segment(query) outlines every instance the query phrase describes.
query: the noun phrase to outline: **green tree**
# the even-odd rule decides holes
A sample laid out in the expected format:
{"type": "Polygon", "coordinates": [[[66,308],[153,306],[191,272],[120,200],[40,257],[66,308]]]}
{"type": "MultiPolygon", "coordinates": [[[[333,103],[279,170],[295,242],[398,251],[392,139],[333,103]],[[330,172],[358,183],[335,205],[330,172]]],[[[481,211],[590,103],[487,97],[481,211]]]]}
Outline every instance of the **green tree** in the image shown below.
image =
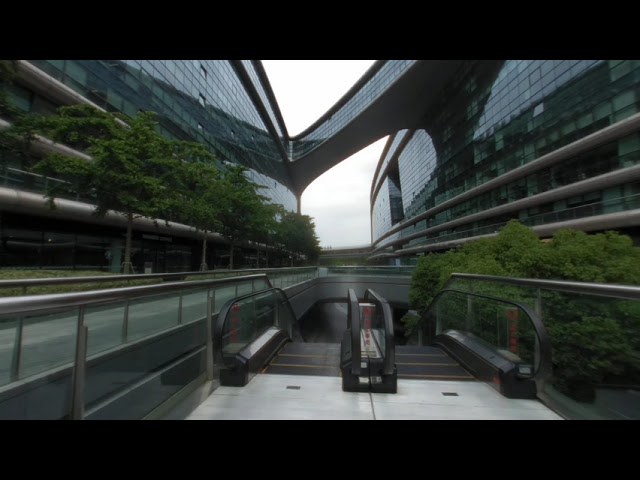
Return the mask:
{"type": "Polygon", "coordinates": [[[234,268],[233,261],[234,249],[239,241],[249,239],[256,230],[256,224],[262,216],[256,213],[262,211],[262,203],[269,199],[259,194],[260,190],[266,188],[249,180],[246,175],[247,169],[241,166],[227,164],[220,177],[218,200],[219,209],[220,231],[221,235],[229,241],[230,269],[234,268]]]}
{"type": "Polygon", "coordinates": [[[590,282],[632,284],[636,285],[640,284],[640,248],[634,247],[631,238],[614,231],[593,235],[580,231],[565,229],[555,233],[551,241],[546,246],[545,257],[542,265],[545,278],[565,279],[577,281],[590,282]]]}
{"type": "MultiPolygon", "coordinates": [[[[420,259],[413,275],[410,296],[411,306],[425,316],[433,299],[454,272],[529,278],[538,278],[640,285],[640,248],[636,247],[628,236],[613,232],[592,235],[572,230],[560,230],[546,243],[539,240],[535,232],[515,220],[501,229],[497,237],[470,242],[459,248],[443,253],[426,255],[420,259]]],[[[551,338],[556,388],[579,400],[593,399],[595,383],[623,376],[626,381],[640,382],[640,305],[635,302],[550,291],[543,293],[543,320],[551,338]]],[[[534,289],[458,280],[453,288],[468,290],[534,306],[537,295],[534,289]]],[[[407,316],[405,329],[411,333],[416,322],[415,317],[407,316]]]]}
{"type": "Polygon", "coordinates": [[[17,61],[13,60],[0,60],[0,115],[3,116],[15,114],[16,108],[10,103],[7,91],[8,88],[13,82],[17,73],[17,61]]]}
{"type": "Polygon", "coordinates": [[[92,157],[93,161],[57,154],[49,155],[37,164],[33,169],[50,176],[64,177],[69,182],[49,182],[46,194],[51,207],[55,209],[55,197],[61,194],[77,193],[83,195],[91,195],[95,200],[95,215],[104,216],[111,210],[118,212],[126,217],[127,227],[124,266],[124,273],[131,273],[131,241],[134,218],[141,217],[157,218],[175,208],[177,190],[171,186],[187,160],[211,156],[200,144],[171,141],[158,134],[156,115],[151,112],[143,112],[132,118],[100,111],[86,104],[59,108],[59,115],[36,119],[37,128],[48,138],[85,152],[92,157]],[[122,126],[125,119],[127,126],[122,126]]]}
{"type": "Polygon", "coordinates": [[[585,315],[575,322],[552,322],[547,327],[553,340],[553,357],[556,388],[580,401],[592,402],[595,398],[594,384],[601,383],[611,376],[622,374],[630,365],[637,372],[640,367],[640,360],[629,342],[629,335],[615,319],[598,316],[585,315]]]}
{"type": "MultiPolygon", "coordinates": [[[[169,216],[174,216],[182,222],[192,226],[202,233],[202,248],[200,270],[208,270],[206,254],[207,250],[207,237],[209,233],[220,229],[220,212],[218,199],[220,187],[219,171],[212,162],[214,157],[207,152],[201,152],[200,157],[205,156],[208,162],[184,162],[171,182],[174,193],[169,201],[169,216]]],[[[183,153],[190,153],[190,145],[183,145],[186,149],[183,153]]]]}
{"type": "Polygon", "coordinates": [[[0,128],[0,151],[7,152],[12,156],[23,157],[29,152],[31,144],[35,134],[32,122],[27,121],[32,117],[14,106],[10,100],[8,90],[15,80],[18,70],[18,62],[15,60],[0,60],[0,118],[13,123],[10,128],[0,128]]]}
{"type": "Polygon", "coordinates": [[[263,203],[255,213],[257,217],[253,223],[253,230],[250,237],[256,242],[257,268],[259,268],[260,247],[263,246],[265,253],[265,267],[269,267],[269,252],[275,245],[278,226],[278,219],[281,218],[285,211],[283,206],[279,204],[275,204],[263,203]]]}
{"type": "Polygon", "coordinates": [[[300,215],[294,212],[283,212],[281,220],[279,224],[278,233],[279,242],[284,250],[288,251],[291,257],[292,264],[295,256],[305,256],[308,263],[312,264],[316,262],[321,251],[318,238],[315,232],[315,225],[313,219],[307,215],[300,215]]]}

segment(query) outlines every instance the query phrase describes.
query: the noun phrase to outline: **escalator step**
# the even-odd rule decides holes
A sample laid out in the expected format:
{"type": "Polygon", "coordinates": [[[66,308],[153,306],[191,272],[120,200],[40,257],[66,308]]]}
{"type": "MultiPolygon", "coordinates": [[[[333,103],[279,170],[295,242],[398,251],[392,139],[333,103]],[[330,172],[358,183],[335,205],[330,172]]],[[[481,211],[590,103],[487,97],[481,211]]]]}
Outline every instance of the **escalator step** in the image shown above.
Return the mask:
{"type": "Polygon", "coordinates": [[[327,343],[313,343],[291,342],[286,344],[272,360],[268,366],[263,369],[262,373],[273,374],[308,375],[335,376],[340,376],[340,348],[339,344],[327,343]]]}
{"type": "Polygon", "coordinates": [[[340,376],[340,371],[339,367],[335,366],[302,365],[291,364],[271,364],[265,368],[262,373],[271,374],[305,375],[332,376],[340,376]]]}
{"type": "Polygon", "coordinates": [[[340,344],[319,343],[288,342],[282,350],[281,353],[294,354],[321,355],[331,355],[340,356],[340,344]]]}
{"type": "Polygon", "coordinates": [[[399,378],[432,380],[475,380],[475,377],[468,372],[456,361],[438,347],[420,346],[397,346],[395,359],[399,378]]]}
{"type": "Polygon", "coordinates": [[[453,363],[458,364],[448,356],[444,354],[440,355],[432,354],[423,355],[419,354],[396,354],[395,358],[397,363],[453,363]]]}
{"type": "Polygon", "coordinates": [[[440,348],[431,346],[404,345],[396,345],[396,354],[406,354],[437,355],[446,355],[440,348]]]}
{"type": "Polygon", "coordinates": [[[335,366],[339,364],[339,357],[337,356],[302,354],[296,354],[280,353],[272,360],[271,365],[280,364],[293,364],[309,366],[313,365],[316,366],[335,366]]]}

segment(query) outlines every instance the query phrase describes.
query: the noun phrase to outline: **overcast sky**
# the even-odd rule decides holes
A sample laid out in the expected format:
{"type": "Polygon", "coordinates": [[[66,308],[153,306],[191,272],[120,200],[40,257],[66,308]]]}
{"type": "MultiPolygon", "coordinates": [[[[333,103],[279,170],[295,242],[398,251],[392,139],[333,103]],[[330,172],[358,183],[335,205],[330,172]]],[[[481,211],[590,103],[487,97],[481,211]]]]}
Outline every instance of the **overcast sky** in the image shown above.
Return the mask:
{"type": "MultiPolygon", "coordinates": [[[[370,209],[369,194],[374,171],[387,137],[385,137],[342,162],[314,181],[304,192],[302,198],[302,213],[314,218],[321,247],[338,247],[370,244],[370,209]]],[[[264,60],[263,64],[280,108],[289,134],[293,136],[303,131],[329,109],[362,75],[372,64],[374,60],[264,60]]]]}

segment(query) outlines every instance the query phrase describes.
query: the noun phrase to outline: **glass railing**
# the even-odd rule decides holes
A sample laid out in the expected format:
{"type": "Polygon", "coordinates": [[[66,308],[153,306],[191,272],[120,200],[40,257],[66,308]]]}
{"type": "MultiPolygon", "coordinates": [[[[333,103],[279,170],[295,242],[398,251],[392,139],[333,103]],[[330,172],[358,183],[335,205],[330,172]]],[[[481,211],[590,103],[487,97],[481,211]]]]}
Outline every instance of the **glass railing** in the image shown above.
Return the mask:
{"type": "MultiPolygon", "coordinates": [[[[623,197],[589,204],[553,212],[534,215],[520,221],[524,224],[532,227],[552,223],[581,219],[587,217],[620,212],[640,208],[640,195],[630,195],[623,197]]],[[[386,238],[375,245],[373,252],[377,253],[384,248],[392,245],[403,246],[407,248],[415,246],[429,245],[477,236],[497,233],[508,222],[498,222],[494,224],[464,229],[451,233],[442,232],[428,235],[426,232],[427,228],[423,229],[424,233],[411,231],[404,236],[401,243],[396,242],[397,238],[386,238]]],[[[429,229],[438,225],[431,224],[429,229]]],[[[408,229],[401,232],[409,232],[408,229]]]]}
{"type": "MultiPolygon", "coordinates": [[[[359,376],[362,372],[363,367],[362,360],[362,351],[361,347],[362,343],[360,309],[359,302],[354,289],[348,289],[347,298],[347,330],[349,337],[342,342],[341,349],[341,363],[344,365],[351,365],[349,373],[354,376],[359,376]]],[[[344,389],[346,376],[343,372],[343,387],[344,389]]],[[[364,367],[366,371],[367,365],[365,361],[364,367]]]]}
{"type": "MultiPolygon", "coordinates": [[[[454,274],[445,288],[494,296],[523,304],[534,310],[541,318],[549,335],[552,353],[550,377],[542,385],[538,396],[569,418],[600,419],[640,419],[640,403],[637,399],[640,394],[640,287],[576,282],[523,279],[464,274],[454,274]]],[[[499,335],[498,319],[487,320],[483,316],[483,324],[477,333],[488,338],[499,335]],[[495,325],[495,333],[490,333],[495,325]]],[[[526,331],[518,330],[519,345],[530,349],[531,340],[521,338],[526,331]]],[[[452,303],[444,311],[457,312],[464,307],[452,303]]],[[[460,323],[464,319],[464,311],[454,314],[460,323]]]]}
{"type": "Polygon", "coordinates": [[[419,327],[419,332],[423,338],[421,343],[431,343],[436,336],[444,334],[456,337],[463,336],[471,339],[491,356],[498,355],[518,366],[518,372],[532,376],[548,371],[550,359],[548,337],[542,323],[533,310],[525,305],[494,297],[457,290],[443,290],[433,300],[427,313],[419,327]]]}
{"type": "Polygon", "coordinates": [[[376,305],[372,303],[364,302],[359,305],[361,326],[360,335],[360,349],[363,362],[371,363],[374,362],[381,363],[384,358],[385,337],[384,332],[384,322],[380,322],[380,312],[376,310],[376,305]]]}
{"type": "Polygon", "coordinates": [[[71,291],[87,290],[91,288],[109,288],[147,284],[155,282],[174,282],[210,279],[220,279],[259,274],[266,274],[272,286],[284,289],[313,279],[321,276],[336,275],[370,275],[410,277],[416,266],[341,266],[339,267],[307,267],[248,269],[233,270],[219,269],[207,271],[122,275],[107,275],[101,276],[41,278],[10,280],[0,280],[0,297],[31,294],[41,294],[52,293],[64,286],[71,291]]]}
{"type": "Polygon", "coordinates": [[[373,371],[371,375],[391,375],[394,373],[395,357],[395,347],[393,321],[392,311],[387,301],[371,289],[367,289],[365,293],[363,304],[361,304],[361,319],[366,352],[374,352],[373,358],[379,359],[377,371],[373,371]]]}
{"type": "Polygon", "coordinates": [[[348,289],[347,332],[343,338],[341,353],[342,382],[344,391],[366,391],[390,393],[397,393],[397,371],[395,365],[395,344],[393,334],[393,322],[391,309],[387,301],[370,289],[366,291],[363,301],[359,301],[353,289],[348,289]]]}
{"type": "Polygon", "coordinates": [[[416,266],[331,266],[321,270],[326,271],[326,275],[366,275],[397,276],[411,276],[416,266]]]}
{"type": "MultiPolygon", "coordinates": [[[[39,194],[44,194],[50,186],[66,187],[71,184],[67,181],[41,175],[16,168],[10,167],[5,163],[0,163],[0,185],[9,188],[14,188],[39,194]]],[[[95,196],[74,194],[61,190],[58,195],[59,197],[71,200],[95,203],[96,199],[95,196]]]]}
{"type": "Polygon", "coordinates": [[[81,277],[64,277],[9,280],[0,280],[0,296],[12,296],[16,295],[58,293],[48,287],[58,288],[69,285],[69,290],[86,290],[90,287],[95,289],[106,288],[107,283],[110,288],[146,284],[160,281],[171,282],[211,279],[219,279],[259,274],[266,274],[271,281],[273,286],[284,288],[318,277],[318,271],[316,267],[296,267],[288,268],[244,269],[238,270],[218,269],[209,271],[119,275],[112,275],[81,277]]]}
{"type": "Polygon", "coordinates": [[[274,287],[285,288],[316,278],[318,275],[318,269],[315,267],[296,267],[298,268],[286,269],[270,269],[262,270],[261,272],[265,273],[269,278],[274,287]]]}
{"type": "Polygon", "coordinates": [[[225,303],[220,312],[214,331],[214,350],[219,361],[223,364],[229,359],[240,352],[269,329],[275,327],[282,329],[291,337],[293,336],[293,327],[295,323],[295,316],[289,304],[286,294],[280,288],[272,288],[260,292],[248,294],[231,300],[225,303]]]}
{"type": "Polygon", "coordinates": [[[217,313],[228,300],[242,294],[270,288],[269,280],[264,276],[249,276],[241,278],[189,282],[182,284],[166,284],[65,294],[15,297],[0,299],[0,387],[63,367],[67,367],[77,362],[77,332],[86,327],[87,339],[85,361],[97,355],[172,329],[181,325],[203,320],[207,317],[207,308],[209,297],[212,303],[212,314],[217,313]]]}

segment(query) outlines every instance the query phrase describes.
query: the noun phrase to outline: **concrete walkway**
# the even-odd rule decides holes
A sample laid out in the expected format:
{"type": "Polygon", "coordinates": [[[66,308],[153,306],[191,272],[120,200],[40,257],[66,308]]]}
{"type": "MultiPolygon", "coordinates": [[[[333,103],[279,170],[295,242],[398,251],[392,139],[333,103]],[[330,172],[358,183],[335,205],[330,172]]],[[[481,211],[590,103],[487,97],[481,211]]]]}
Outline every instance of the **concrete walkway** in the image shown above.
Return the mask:
{"type": "Polygon", "coordinates": [[[430,420],[557,420],[561,418],[537,400],[515,400],[505,398],[490,386],[480,382],[398,380],[398,394],[377,394],[342,392],[341,378],[311,376],[262,374],[254,377],[246,387],[219,387],[185,419],[190,420],[338,420],[430,420]]]}

